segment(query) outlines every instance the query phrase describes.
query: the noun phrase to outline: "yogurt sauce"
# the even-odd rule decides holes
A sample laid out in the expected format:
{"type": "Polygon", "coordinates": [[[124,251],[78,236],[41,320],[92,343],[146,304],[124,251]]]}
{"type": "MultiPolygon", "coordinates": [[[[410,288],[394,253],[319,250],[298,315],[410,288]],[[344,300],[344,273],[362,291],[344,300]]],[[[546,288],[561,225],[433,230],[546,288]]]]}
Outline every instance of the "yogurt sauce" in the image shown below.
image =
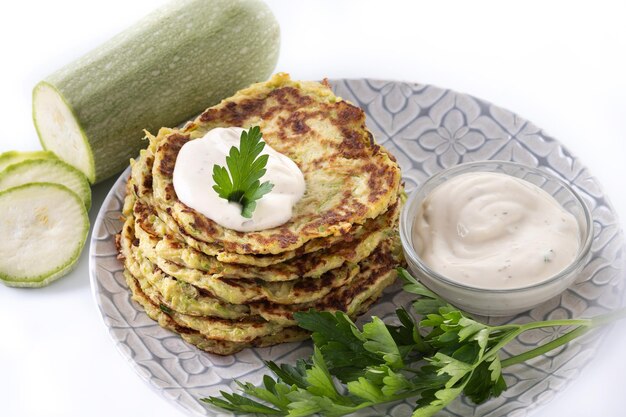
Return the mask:
{"type": "Polygon", "coordinates": [[[418,211],[412,233],[413,243],[420,257],[426,265],[448,279],[473,287],[491,289],[507,289],[524,287],[541,282],[565,269],[576,258],[580,244],[578,223],[573,215],[568,212],[548,193],[531,183],[505,174],[488,172],[474,172],[456,176],[435,188],[427,197],[418,211]]]}
{"type": "Polygon", "coordinates": [[[219,197],[213,187],[215,183],[212,178],[214,164],[226,166],[226,158],[232,146],[239,147],[241,132],[245,130],[236,126],[229,128],[213,128],[204,137],[189,141],[181,149],[176,160],[173,176],[173,185],[179,200],[222,226],[226,228],[242,232],[258,231],[279,226],[291,220],[293,207],[304,195],[306,186],[303,174],[295,163],[289,158],[273,149],[266,143],[262,154],[269,154],[265,175],[259,181],[270,181],[275,187],[256,202],[256,206],[251,219],[241,216],[241,205],[219,197]]]}

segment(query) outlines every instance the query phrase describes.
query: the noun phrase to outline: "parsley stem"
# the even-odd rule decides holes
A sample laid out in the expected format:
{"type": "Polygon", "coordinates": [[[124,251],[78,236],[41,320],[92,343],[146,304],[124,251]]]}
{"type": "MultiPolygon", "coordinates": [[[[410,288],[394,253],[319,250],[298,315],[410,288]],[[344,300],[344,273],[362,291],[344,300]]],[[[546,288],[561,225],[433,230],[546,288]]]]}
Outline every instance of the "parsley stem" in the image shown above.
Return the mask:
{"type": "Polygon", "coordinates": [[[564,320],[557,320],[533,323],[520,326],[525,329],[521,332],[528,330],[545,327],[578,325],[577,328],[547,343],[525,352],[506,359],[501,362],[503,368],[517,364],[531,359],[553,350],[561,346],[566,344],[596,327],[604,326],[622,318],[626,318],[626,307],[622,309],[610,312],[606,314],[598,316],[592,319],[564,320]]]}
{"type": "Polygon", "coordinates": [[[587,327],[581,326],[547,343],[518,355],[506,359],[501,361],[502,368],[514,365],[529,360],[553,350],[561,346],[582,335],[592,329],[591,327],[587,327]]]}
{"type": "Polygon", "coordinates": [[[617,310],[595,317],[591,319],[593,327],[602,326],[621,319],[626,318],[626,307],[621,309],[617,310]]]}
{"type": "Polygon", "coordinates": [[[587,326],[587,327],[592,325],[592,320],[588,319],[559,319],[555,320],[551,320],[535,322],[520,325],[520,333],[525,332],[529,330],[551,327],[578,326],[587,326]]]}
{"type": "Polygon", "coordinates": [[[498,354],[498,353],[502,348],[513,340],[520,335],[523,331],[519,328],[517,329],[511,330],[508,334],[501,339],[500,342],[486,352],[481,362],[486,360],[498,354]]]}
{"type": "Polygon", "coordinates": [[[521,326],[518,324],[506,324],[508,325],[490,326],[490,329],[493,331],[503,331],[517,329],[521,326]]]}

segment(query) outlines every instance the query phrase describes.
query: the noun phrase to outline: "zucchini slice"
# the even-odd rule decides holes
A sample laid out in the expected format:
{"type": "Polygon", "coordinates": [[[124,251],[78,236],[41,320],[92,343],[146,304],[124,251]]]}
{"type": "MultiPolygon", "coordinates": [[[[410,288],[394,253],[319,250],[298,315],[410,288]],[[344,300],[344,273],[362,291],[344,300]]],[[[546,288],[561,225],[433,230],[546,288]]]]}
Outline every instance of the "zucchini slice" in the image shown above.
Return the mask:
{"type": "Polygon", "coordinates": [[[48,151],[8,151],[0,154],[0,172],[9,166],[26,160],[35,159],[56,159],[56,156],[52,152],[48,151]]]}
{"type": "Polygon", "coordinates": [[[85,176],[75,168],[57,159],[29,159],[9,166],[4,170],[0,172],[0,191],[25,184],[35,182],[43,182],[56,183],[65,186],[79,196],[83,202],[88,211],[91,204],[91,191],[90,186],[85,176]]]}
{"type": "Polygon", "coordinates": [[[30,183],[0,192],[0,237],[0,281],[9,286],[22,287],[42,287],[71,271],[79,258],[89,230],[89,219],[83,202],[77,195],[62,185],[49,183],[30,183]]]}
{"type": "Polygon", "coordinates": [[[45,78],[33,89],[33,118],[43,149],[53,151],[59,158],[82,171],[91,183],[99,182],[122,170],[145,144],[143,130],[155,131],[164,126],[176,126],[252,83],[266,80],[273,70],[278,59],[280,34],[277,22],[268,6],[259,0],[173,0],[97,48],[45,78]]]}

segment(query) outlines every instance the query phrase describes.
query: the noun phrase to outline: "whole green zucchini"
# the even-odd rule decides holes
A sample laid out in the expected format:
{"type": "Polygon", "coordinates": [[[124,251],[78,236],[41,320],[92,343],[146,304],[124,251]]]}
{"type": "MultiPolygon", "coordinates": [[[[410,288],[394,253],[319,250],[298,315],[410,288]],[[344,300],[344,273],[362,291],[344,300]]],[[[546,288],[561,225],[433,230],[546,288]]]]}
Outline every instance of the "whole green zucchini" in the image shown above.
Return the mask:
{"type": "Polygon", "coordinates": [[[154,131],[164,126],[176,126],[249,84],[267,79],[275,67],[279,51],[279,27],[269,8],[260,0],[182,0],[171,2],[94,50],[59,70],[37,84],[33,92],[33,119],[43,147],[83,172],[92,184],[101,181],[123,169],[142,146],[143,129],[154,131]]]}

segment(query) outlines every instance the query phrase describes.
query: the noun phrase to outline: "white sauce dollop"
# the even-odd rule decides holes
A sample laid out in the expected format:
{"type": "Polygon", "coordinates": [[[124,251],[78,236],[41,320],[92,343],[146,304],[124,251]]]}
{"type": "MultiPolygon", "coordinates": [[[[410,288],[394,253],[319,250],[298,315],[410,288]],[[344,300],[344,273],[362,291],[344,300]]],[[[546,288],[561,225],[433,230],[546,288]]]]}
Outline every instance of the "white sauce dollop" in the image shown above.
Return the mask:
{"type": "Polygon", "coordinates": [[[504,289],[519,288],[542,282],[566,268],[576,258],[580,244],[578,223],[573,215],[567,211],[548,193],[531,183],[505,174],[483,172],[464,174],[454,177],[435,188],[421,205],[413,229],[413,242],[420,257],[430,268],[449,279],[473,287],[489,289],[504,289]]]}
{"type": "Polygon", "coordinates": [[[304,195],[306,186],[303,174],[295,163],[288,157],[274,150],[266,143],[262,154],[269,154],[265,175],[259,181],[270,181],[275,187],[258,201],[251,219],[241,216],[241,205],[220,198],[213,188],[214,182],[212,178],[213,166],[217,164],[226,167],[226,158],[232,146],[239,147],[241,133],[244,129],[237,127],[229,128],[213,128],[204,137],[189,141],[181,149],[176,160],[173,176],[173,185],[179,200],[185,204],[226,228],[242,232],[258,231],[279,226],[291,220],[293,207],[304,195]]]}

